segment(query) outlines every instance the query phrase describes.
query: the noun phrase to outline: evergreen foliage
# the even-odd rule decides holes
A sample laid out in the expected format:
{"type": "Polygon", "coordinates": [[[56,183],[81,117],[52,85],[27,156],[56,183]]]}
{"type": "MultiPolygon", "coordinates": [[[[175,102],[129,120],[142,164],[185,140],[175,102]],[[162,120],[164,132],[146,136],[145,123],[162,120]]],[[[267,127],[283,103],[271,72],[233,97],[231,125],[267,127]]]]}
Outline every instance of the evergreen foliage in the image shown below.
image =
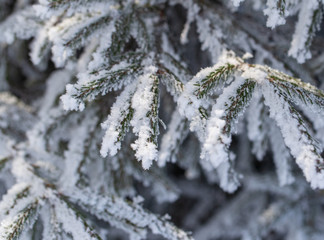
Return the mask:
{"type": "Polygon", "coordinates": [[[0,0],[0,196],[0,239],[159,239],[158,235],[165,239],[240,239],[244,240],[261,239],[324,239],[323,216],[324,162],[323,157],[324,132],[323,49],[316,50],[322,34],[320,30],[324,0],[234,0],[230,1],[130,0],[0,0]],[[195,205],[184,210],[176,209],[176,204],[184,205],[191,202],[195,205]],[[267,18],[263,25],[263,15],[267,18]]]}

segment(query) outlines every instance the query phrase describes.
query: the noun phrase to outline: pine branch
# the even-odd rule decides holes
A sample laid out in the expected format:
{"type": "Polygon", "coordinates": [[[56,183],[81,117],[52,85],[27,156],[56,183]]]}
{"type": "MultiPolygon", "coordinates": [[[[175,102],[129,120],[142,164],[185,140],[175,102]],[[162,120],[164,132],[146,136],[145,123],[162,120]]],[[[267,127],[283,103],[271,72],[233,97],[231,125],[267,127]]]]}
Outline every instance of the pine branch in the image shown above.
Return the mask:
{"type": "Polygon", "coordinates": [[[131,34],[130,36],[131,27],[134,17],[133,12],[129,13],[123,13],[122,12],[118,19],[115,23],[115,31],[112,35],[111,46],[107,52],[108,55],[112,58],[117,55],[117,56],[124,52],[124,47],[125,49],[126,44],[130,38],[131,34]]]}
{"type": "Polygon", "coordinates": [[[178,112],[179,111],[174,111],[172,115],[170,123],[168,125],[168,131],[163,135],[161,143],[161,147],[159,153],[158,165],[161,166],[159,167],[165,166],[166,162],[175,162],[176,156],[180,147],[180,146],[189,133],[189,125],[187,119],[181,116],[178,112]]]}
{"type": "MultiPolygon", "coordinates": [[[[115,69],[105,70],[98,72],[90,72],[91,80],[84,84],[81,82],[74,85],[67,85],[67,93],[61,97],[64,104],[64,108],[67,110],[84,110],[84,100],[92,101],[100,94],[103,96],[109,92],[113,90],[117,90],[134,79],[134,75],[138,75],[142,72],[143,68],[137,65],[128,65],[120,64],[120,66],[116,66],[115,69]]],[[[83,78],[86,76],[82,76],[83,78]]]]}
{"type": "Polygon", "coordinates": [[[265,104],[269,106],[270,110],[270,117],[274,118],[281,129],[286,145],[290,148],[292,154],[296,159],[297,163],[303,171],[306,178],[311,184],[312,188],[322,188],[323,170],[323,160],[320,154],[322,150],[319,147],[317,143],[310,134],[302,117],[280,91],[274,84],[270,82],[266,85],[264,85],[263,94],[265,97],[265,104]]]}
{"type": "Polygon", "coordinates": [[[130,201],[126,201],[116,196],[104,196],[99,194],[95,194],[88,190],[81,192],[77,192],[69,199],[73,202],[79,205],[83,209],[89,211],[100,219],[107,221],[111,224],[126,231],[130,234],[130,238],[146,238],[146,229],[150,229],[155,234],[161,235],[168,239],[192,239],[192,237],[172,224],[168,222],[168,220],[162,217],[159,217],[145,210],[139,205],[130,201]]]}
{"type": "Polygon", "coordinates": [[[207,132],[203,147],[202,158],[206,158],[210,160],[214,168],[216,168],[223,162],[229,161],[229,148],[231,141],[231,135],[233,131],[233,125],[246,108],[252,98],[252,94],[256,85],[255,82],[248,80],[237,80],[226,88],[224,90],[223,94],[218,98],[217,102],[213,107],[210,118],[207,121],[206,134],[207,132]]]}
{"type": "Polygon", "coordinates": [[[234,74],[233,73],[237,68],[238,67],[234,65],[229,63],[227,63],[223,66],[221,66],[207,75],[206,77],[195,83],[196,88],[197,88],[194,93],[198,98],[198,99],[201,98],[205,97],[213,90],[222,83],[226,82],[230,75],[234,74]]]}
{"type": "Polygon", "coordinates": [[[281,16],[284,17],[285,17],[286,7],[286,0],[277,0],[277,9],[278,9],[281,16]]]}
{"type": "Polygon", "coordinates": [[[280,74],[274,74],[269,76],[268,80],[275,83],[275,85],[281,89],[283,95],[292,102],[296,103],[296,104],[300,105],[300,103],[304,104],[309,107],[313,110],[318,112],[322,111],[320,109],[324,107],[324,93],[320,90],[313,86],[307,83],[302,82],[300,79],[293,78],[282,73],[280,74]]]}
{"type": "Polygon", "coordinates": [[[142,67],[135,65],[130,65],[125,68],[122,68],[114,71],[102,72],[99,73],[94,71],[89,74],[94,75],[96,79],[82,86],[78,89],[78,93],[76,93],[73,97],[80,100],[90,99],[94,99],[98,94],[104,95],[112,90],[116,90],[126,83],[121,82],[131,76],[137,75],[142,71],[142,67]],[[99,77],[96,76],[99,75],[99,77]]]}
{"type": "Polygon", "coordinates": [[[45,14],[50,16],[64,12],[69,12],[67,13],[76,12],[83,12],[85,13],[89,11],[105,11],[110,10],[113,6],[118,7],[119,2],[113,1],[107,2],[103,0],[88,0],[85,2],[81,0],[45,0],[40,3],[43,8],[44,6],[44,12],[46,9],[47,13],[45,14]]]}
{"type": "Polygon", "coordinates": [[[29,39],[34,36],[37,32],[42,26],[41,20],[36,16],[35,11],[33,7],[30,6],[18,11],[6,18],[4,22],[1,22],[0,26],[0,30],[3,34],[0,35],[0,42],[5,43],[12,44],[17,38],[22,39],[29,39]]]}
{"type": "Polygon", "coordinates": [[[252,94],[256,85],[255,81],[246,80],[244,84],[238,89],[236,91],[237,96],[232,96],[229,98],[230,102],[225,104],[226,109],[225,110],[226,114],[225,115],[225,119],[226,123],[225,126],[222,131],[223,134],[229,134],[232,130],[233,121],[234,123],[238,117],[246,107],[252,97],[252,94]]]}
{"type": "Polygon", "coordinates": [[[72,36],[72,33],[69,39],[65,38],[63,43],[64,47],[74,49],[76,49],[83,45],[90,37],[96,33],[96,31],[100,30],[104,27],[108,25],[108,23],[112,20],[111,16],[107,16],[103,15],[105,16],[101,16],[93,21],[89,22],[89,24],[85,26],[81,29],[73,34],[72,36]]]}
{"type": "Polygon", "coordinates": [[[299,15],[299,19],[296,26],[296,30],[293,36],[293,39],[288,54],[296,59],[300,63],[304,63],[307,58],[308,60],[311,56],[310,48],[311,42],[316,33],[320,28],[320,24],[322,20],[322,5],[321,1],[316,0],[308,1],[303,0],[301,4],[299,15]]]}
{"type": "Polygon", "coordinates": [[[0,171],[3,170],[6,165],[11,159],[11,157],[6,157],[1,159],[0,160],[0,171]]]}
{"type": "Polygon", "coordinates": [[[68,233],[72,234],[72,239],[93,239],[100,240],[102,239],[86,221],[79,211],[75,208],[62,196],[56,194],[57,198],[50,201],[54,204],[54,209],[58,222],[62,223],[62,228],[68,233]]]}
{"type": "Polygon", "coordinates": [[[136,88],[136,84],[134,83],[126,87],[121,94],[117,99],[117,100],[111,109],[111,112],[106,121],[102,124],[102,128],[106,130],[103,140],[100,152],[103,157],[106,157],[108,152],[109,152],[111,156],[114,156],[121,147],[121,142],[124,138],[128,130],[130,125],[130,121],[132,120],[134,114],[134,110],[131,105],[131,100],[134,94],[136,88]]]}
{"type": "Polygon", "coordinates": [[[170,70],[165,67],[163,69],[159,70],[158,75],[159,73],[161,81],[166,87],[168,92],[177,99],[179,97],[183,90],[184,85],[178,77],[170,70]]]}
{"type": "Polygon", "coordinates": [[[21,211],[18,215],[13,218],[11,222],[5,222],[1,227],[1,238],[7,240],[13,240],[18,239],[21,233],[26,226],[27,225],[31,225],[34,223],[35,219],[33,219],[38,211],[39,207],[38,200],[36,200],[36,201],[26,206],[26,208],[21,211]]]}
{"type": "Polygon", "coordinates": [[[288,148],[285,144],[284,140],[278,127],[273,124],[271,124],[270,128],[269,137],[273,153],[274,163],[275,161],[277,175],[279,182],[280,186],[283,186],[288,185],[294,182],[294,177],[291,170],[292,170],[290,162],[292,160],[290,152],[288,148]]]}
{"type": "Polygon", "coordinates": [[[0,203],[0,218],[1,222],[0,229],[0,233],[1,239],[11,240],[18,239],[23,230],[34,224],[37,217],[40,204],[38,197],[34,195],[32,191],[32,187],[26,183],[18,183],[11,187],[0,203]]]}
{"type": "MultiPolygon", "coordinates": [[[[241,75],[246,81],[235,78],[232,84],[225,88],[217,99],[215,104],[212,109],[210,118],[207,115],[207,122],[206,129],[202,128],[206,133],[203,143],[203,149],[201,157],[209,160],[214,168],[217,168],[221,163],[228,162],[229,147],[231,142],[232,125],[237,121],[238,116],[246,107],[252,96],[252,92],[257,85],[263,89],[262,94],[267,97],[266,104],[270,109],[271,117],[275,118],[280,127],[285,140],[286,144],[291,150],[299,165],[304,171],[306,177],[314,188],[322,186],[319,182],[321,178],[322,165],[321,150],[309,132],[300,114],[293,107],[292,102],[305,104],[318,113],[322,112],[323,104],[324,94],[315,87],[270,68],[259,65],[246,64],[241,60],[225,53],[222,63],[226,66],[226,61],[231,61],[236,60],[237,64],[234,71],[231,74],[241,75]],[[284,117],[290,119],[292,131],[296,132],[296,136],[300,136],[299,140],[294,136],[287,136],[287,127],[281,118],[284,117]],[[270,100],[269,90],[265,90],[269,83],[274,88],[277,96],[272,95],[270,100]],[[306,163],[301,159],[301,155],[309,159],[309,164],[313,167],[305,169],[306,163]],[[280,105],[291,114],[290,116],[278,109],[280,105]],[[300,149],[295,148],[291,139],[300,144],[300,149]],[[315,168],[318,175],[314,172],[315,168]]],[[[185,86],[185,89],[180,99],[188,105],[180,106],[180,111],[185,106],[195,105],[196,117],[203,102],[199,96],[206,96],[209,91],[215,91],[216,85],[213,85],[213,80],[221,79],[219,76],[223,77],[226,68],[216,68],[216,76],[207,72],[209,71],[213,73],[210,69],[203,70],[199,73],[185,86]],[[195,98],[191,97],[189,93],[198,93],[195,98]],[[195,84],[203,79],[206,84],[195,84]],[[199,93],[206,93],[201,95],[199,93]]],[[[186,113],[187,117],[193,125],[197,118],[190,114],[186,113]]],[[[219,172],[227,172],[223,171],[218,169],[219,172]]],[[[232,169],[227,166],[226,169],[232,169]]]]}
{"type": "Polygon", "coordinates": [[[134,110],[134,115],[133,119],[131,123],[134,132],[138,137],[134,144],[131,145],[134,150],[136,151],[135,156],[139,161],[142,161],[142,165],[144,169],[148,169],[151,165],[153,160],[157,160],[157,139],[159,132],[159,126],[158,128],[159,120],[158,114],[159,104],[159,79],[155,72],[156,72],[155,67],[151,67],[146,69],[147,73],[141,76],[139,80],[140,83],[138,84],[137,89],[132,100],[132,107],[134,110]]]}
{"type": "MultiPolygon", "coordinates": [[[[72,5],[73,6],[79,4],[81,5],[82,0],[47,0],[49,7],[55,9],[69,7],[72,5]]],[[[105,0],[88,0],[88,2],[102,2],[105,0]]]]}
{"type": "Polygon", "coordinates": [[[259,89],[255,91],[253,98],[252,96],[250,105],[247,111],[246,117],[247,121],[247,132],[249,140],[252,142],[252,152],[256,157],[260,161],[262,161],[268,149],[269,138],[268,134],[269,128],[268,112],[263,102],[263,98],[261,93],[259,89]]]}

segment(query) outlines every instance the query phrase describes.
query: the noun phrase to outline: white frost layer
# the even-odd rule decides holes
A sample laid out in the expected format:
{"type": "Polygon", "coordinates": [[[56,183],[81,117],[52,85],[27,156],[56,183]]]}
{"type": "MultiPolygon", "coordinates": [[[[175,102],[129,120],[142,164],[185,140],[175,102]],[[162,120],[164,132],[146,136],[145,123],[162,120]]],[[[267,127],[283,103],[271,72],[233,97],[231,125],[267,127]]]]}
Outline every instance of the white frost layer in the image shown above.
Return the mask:
{"type": "Polygon", "coordinates": [[[209,51],[211,55],[212,61],[214,63],[218,62],[218,59],[222,52],[225,48],[225,46],[222,42],[222,40],[224,36],[221,29],[216,25],[212,24],[208,19],[203,18],[198,15],[196,18],[197,30],[199,31],[197,31],[199,35],[199,39],[202,44],[201,47],[202,50],[207,50],[209,51]]]}
{"type": "MultiPolygon", "coordinates": [[[[115,28],[114,22],[111,22],[107,27],[105,30],[105,32],[104,36],[100,38],[99,43],[99,45],[95,52],[92,55],[92,60],[89,64],[88,66],[88,70],[91,71],[96,69],[99,68],[105,64],[108,59],[105,56],[106,50],[109,49],[109,48],[111,44],[111,39],[113,32],[115,32],[116,29],[115,28]]],[[[84,80],[80,80],[83,84],[84,80]]]]}
{"type": "Polygon", "coordinates": [[[303,112],[308,119],[310,119],[313,124],[314,129],[316,130],[316,134],[315,137],[320,141],[323,146],[324,144],[324,112],[319,112],[315,113],[307,106],[306,106],[302,108],[302,110],[303,112]]]}
{"type": "Polygon", "coordinates": [[[262,86],[263,95],[265,99],[265,103],[270,109],[270,117],[276,120],[277,124],[280,128],[286,145],[290,148],[292,155],[296,158],[296,162],[303,171],[306,178],[310,183],[313,188],[324,188],[324,175],[323,171],[317,172],[316,166],[318,165],[318,161],[323,163],[323,159],[316,153],[317,149],[315,148],[314,143],[309,140],[304,132],[308,132],[307,131],[304,126],[299,123],[295,116],[291,113],[289,104],[279,95],[275,91],[274,87],[269,83],[267,83],[262,86]]]}
{"type": "Polygon", "coordinates": [[[252,142],[252,152],[260,162],[265,155],[268,148],[267,133],[268,131],[267,124],[264,117],[267,113],[264,113],[265,109],[264,104],[261,102],[262,96],[261,92],[258,90],[256,90],[253,97],[252,97],[250,105],[247,111],[246,117],[247,121],[247,132],[249,140],[252,142]]]}
{"type": "Polygon", "coordinates": [[[129,113],[131,105],[131,100],[133,95],[136,88],[137,83],[136,81],[129,85],[126,86],[122,93],[118,96],[116,101],[112,107],[109,115],[106,121],[101,124],[102,128],[106,130],[105,135],[103,138],[102,144],[100,152],[101,156],[106,157],[109,152],[109,156],[114,156],[121,147],[121,143],[117,139],[122,129],[121,123],[129,113]]]}
{"type": "Polygon", "coordinates": [[[295,181],[291,171],[290,162],[292,160],[288,148],[287,148],[279,130],[274,124],[271,124],[270,132],[269,135],[272,148],[273,156],[275,162],[277,175],[278,176],[279,184],[280,186],[284,186],[290,184],[295,181]]]}
{"type": "Polygon", "coordinates": [[[246,81],[242,78],[237,78],[232,84],[225,88],[223,92],[217,100],[216,104],[213,106],[209,120],[207,121],[206,134],[206,139],[203,145],[203,149],[201,157],[209,159],[214,168],[217,168],[222,162],[227,162],[229,157],[228,148],[231,142],[231,135],[222,132],[226,124],[225,118],[227,113],[226,109],[231,100],[231,97],[235,96],[238,88],[246,81]]]}
{"type": "Polygon", "coordinates": [[[81,13],[85,14],[91,12],[106,12],[115,7],[116,8],[115,2],[114,1],[110,2],[104,0],[86,1],[81,0],[77,1],[68,1],[67,0],[65,4],[62,4],[58,7],[54,9],[49,9],[50,3],[53,1],[45,0],[39,0],[39,4],[37,4],[33,5],[37,15],[38,16],[45,19],[50,17],[54,15],[58,16],[65,12],[66,15],[69,16],[76,13],[81,13]]]}
{"type": "MultiPolygon", "coordinates": [[[[65,44],[72,39],[77,36],[80,32],[85,31],[85,29],[93,23],[98,21],[105,16],[100,14],[88,15],[83,15],[75,14],[74,16],[69,18],[65,18],[61,23],[56,26],[51,27],[48,33],[48,37],[53,44],[52,51],[53,54],[52,59],[57,67],[63,67],[67,59],[74,54],[74,49],[75,49],[86,43],[89,36],[84,37],[80,36],[81,42],[75,46],[66,46],[65,44]]],[[[94,35],[99,35],[103,31],[99,31],[94,30],[94,31],[90,33],[90,37],[94,35]]]]}
{"type": "Polygon", "coordinates": [[[153,135],[151,124],[151,118],[147,117],[147,113],[151,111],[155,94],[152,90],[155,80],[152,76],[157,70],[155,67],[151,66],[146,68],[143,75],[139,77],[138,81],[139,81],[136,91],[132,99],[132,107],[134,110],[134,116],[131,122],[134,132],[139,138],[130,146],[136,151],[135,155],[138,160],[142,161],[142,165],[144,169],[148,169],[151,165],[153,160],[156,160],[158,156],[158,152],[157,147],[153,142],[149,140],[153,135]]]}
{"type": "Polygon", "coordinates": [[[309,38],[309,30],[311,25],[314,20],[313,18],[314,12],[315,10],[319,8],[319,1],[317,0],[303,0],[301,4],[299,15],[299,18],[296,27],[292,42],[291,41],[291,46],[289,50],[288,55],[293,57],[296,58],[299,63],[304,63],[306,59],[312,58],[311,57],[311,53],[307,47],[306,46],[307,41],[309,38]]]}
{"type": "Polygon", "coordinates": [[[73,135],[72,135],[68,145],[68,150],[64,152],[65,166],[61,175],[59,183],[61,189],[68,189],[66,190],[72,189],[76,186],[78,181],[80,178],[79,168],[81,162],[84,158],[85,151],[86,145],[86,141],[89,137],[90,133],[96,125],[97,121],[97,117],[94,117],[95,113],[94,111],[89,111],[88,113],[82,121],[82,124],[78,125],[73,131],[73,135]]]}
{"type": "Polygon", "coordinates": [[[47,205],[44,205],[40,211],[41,219],[42,219],[43,229],[42,236],[42,240],[52,240],[59,236],[57,236],[57,235],[59,227],[55,217],[55,214],[53,209],[54,208],[47,205]]]}
{"type": "Polygon", "coordinates": [[[64,110],[76,110],[83,111],[85,107],[85,104],[79,100],[74,97],[74,95],[76,95],[78,91],[73,84],[67,84],[66,87],[66,94],[62,95],[60,99],[62,100],[64,110]]]}
{"type": "Polygon", "coordinates": [[[166,162],[175,162],[175,158],[173,155],[179,147],[183,140],[183,137],[187,135],[188,131],[186,127],[187,123],[185,118],[178,113],[178,111],[174,111],[172,115],[170,123],[168,125],[168,130],[163,136],[161,143],[161,147],[159,153],[158,165],[161,167],[165,166],[166,162]]]}
{"type": "MultiPolygon", "coordinates": [[[[239,176],[235,172],[233,168],[230,163],[231,162],[222,162],[217,169],[217,172],[220,179],[220,187],[225,191],[229,193],[231,193],[235,192],[240,185],[239,178],[239,176]]],[[[230,161],[234,161],[234,159],[233,159],[230,161]]]]}
{"type": "Polygon", "coordinates": [[[51,45],[48,38],[48,32],[53,25],[54,25],[58,18],[54,17],[50,19],[49,19],[42,28],[38,32],[33,41],[31,44],[31,50],[29,55],[30,55],[31,60],[34,65],[40,65],[44,59],[44,56],[50,52],[50,47],[51,45]]]}
{"type": "Polygon", "coordinates": [[[241,69],[243,70],[241,77],[245,79],[251,79],[256,82],[260,84],[262,84],[264,82],[268,75],[265,71],[260,69],[256,67],[249,67],[248,65],[244,65],[241,69]]]}
{"type": "Polygon", "coordinates": [[[284,17],[280,14],[277,4],[278,6],[278,0],[267,0],[267,7],[264,11],[264,13],[267,17],[268,16],[267,22],[267,26],[273,29],[274,28],[279,25],[281,25],[285,24],[286,21],[284,17]]]}
{"type": "Polygon", "coordinates": [[[39,116],[42,118],[46,118],[46,115],[49,115],[49,111],[53,106],[55,103],[56,99],[64,90],[64,86],[70,81],[71,77],[71,72],[70,72],[66,70],[58,70],[54,72],[53,72],[48,79],[46,85],[46,91],[41,101],[41,105],[39,111],[39,116]]]}
{"type": "MultiPolygon", "coordinates": [[[[19,221],[27,217],[24,213],[27,207],[36,207],[36,212],[38,208],[37,205],[39,204],[43,204],[41,197],[45,192],[45,188],[43,182],[30,171],[31,166],[27,163],[25,161],[22,156],[18,155],[13,159],[12,166],[11,170],[17,181],[15,185],[8,190],[7,194],[3,196],[2,200],[0,203],[0,239],[9,239],[9,236],[16,231],[15,227],[19,221]]],[[[33,224],[36,218],[35,216],[28,216],[29,217],[28,221],[20,223],[21,224],[29,226],[33,224]]]]}
{"type": "Polygon", "coordinates": [[[200,10],[198,5],[196,4],[194,4],[193,0],[186,0],[188,1],[184,1],[184,5],[186,5],[187,11],[187,19],[181,34],[180,36],[180,40],[181,44],[185,44],[188,43],[188,35],[190,28],[191,23],[194,21],[199,11],[200,10]]]}
{"type": "MultiPolygon", "coordinates": [[[[185,85],[183,93],[180,96],[178,100],[178,107],[179,113],[187,118],[190,122],[190,130],[196,132],[198,136],[201,140],[204,138],[204,134],[205,120],[200,117],[200,113],[199,108],[203,107],[203,108],[207,109],[211,102],[209,98],[204,98],[198,99],[195,95],[195,91],[198,90],[197,84],[200,84],[202,80],[206,78],[210,73],[223,66],[227,64],[237,65],[241,63],[235,58],[233,56],[232,52],[228,52],[224,51],[220,57],[218,63],[212,67],[208,67],[203,69],[199,72],[185,85]]],[[[215,90],[225,85],[221,82],[220,85],[215,87],[216,89],[212,90],[213,93],[215,90]]]]}
{"type": "Polygon", "coordinates": [[[12,44],[15,39],[18,38],[24,39],[28,39],[36,35],[37,32],[41,26],[36,16],[35,18],[35,13],[32,7],[28,7],[24,9],[19,11],[18,11],[10,16],[3,22],[0,25],[0,43],[2,42],[10,44],[12,44]]]}
{"type": "Polygon", "coordinates": [[[71,208],[69,208],[67,204],[61,200],[57,198],[51,198],[51,203],[55,209],[55,214],[57,218],[57,221],[62,224],[62,228],[67,232],[71,234],[72,238],[72,239],[76,239],[93,240],[97,239],[93,234],[91,230],[87,227],[71,208]]]}
{"type": "Polygon", "coordinates": [[[71,196],[71,201],[78,204],[81,208],[85,209],[100,219],[108,222],[112,225],[129,233],[131,239],[146,239],[147,229],[149,229],[155,234],[159,234],[170,240],[192,240],[192,237],[189,236],[184,232],[168,222],[166,218],[160,217],[145,210],[138,204],[124,201],[122,198],[115,196],[105,196],[92,192],[88,189],[80,191],[75,191],[71,196]]]}
{"type": "Polygon", "coordinates": [[[62,95],[61,99],[63,103],[63,108],[66,110],[76,110],[83,111],[85,107],[84,99],[78,98],[77,96],[83,93],[80,89],[84,88],[89,88],[86,99],[88,101],[92,101],[100,94],[103,96],[112,90],[117,91],[125,85],[131,82],[134,78],[135,73],[133,74],[129,74],[118,81],[111,83],[114,81],[112,75],[115,71],[122,70],[128,71],[132,73],[133,70],[128,70],[129,66],[126,62],[121,62],[115,65],[109,70],[103,69],[104,70],[99,70],[98,74],[92,74],[88,72],[78,74],[78,82],[75,84],[70,84],[66,85],[66,94],[62,95]],[[98,82],[98,78],[101,82],[104,78],[105,83],[98,82]],[[96,87],[88,86],[93,83],[96,87]],[[99,89],[96,89],[97,85],[99,89]]]}
{"type": "Polygon", "coordinates": [[[205,78],[212,72],[216,70],[219,66],[218,65],[214,67],[209,67],[202,70],[191,80],[185,85],[183,93],[181,95],[178,100],[179,113],[183,116],[187,117],[189,121],[192,121],[198,114],[199,116],[199,107],[205,107],[209,105],[207,100],[205,99],[198,99],[194,94],[197,88],[195,85],[199,82],[205,78]]]}
{"type": "Polygon", "coordinates": [[[29,184],[25,183],[19,183],[17,184],[16,184],[8,190],[8,192],[2,197],[2,201],[0,203],[0,221],[11,216],[11,218],[12,218],[27,205],[31,203],[34,199],[32,197],[28,197],[22,198],[19,202],[15,202],[17,199],[17,195],[25,189],[30,188],[29,184]],[[16,206],[15,207],[15,208],[12,207],[16,206]]]}

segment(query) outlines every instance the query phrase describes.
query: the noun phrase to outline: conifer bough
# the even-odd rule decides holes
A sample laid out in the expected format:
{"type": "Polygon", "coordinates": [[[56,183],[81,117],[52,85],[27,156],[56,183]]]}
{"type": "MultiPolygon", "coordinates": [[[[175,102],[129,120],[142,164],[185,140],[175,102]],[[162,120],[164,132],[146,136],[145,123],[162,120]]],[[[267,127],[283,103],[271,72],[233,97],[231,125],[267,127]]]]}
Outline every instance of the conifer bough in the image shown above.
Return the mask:
{"type": "Polygon", "coordinates": [[[69,0],[0,0],[0,195],[0,233],[1,239],[109,239],[114,238],[149,239],[158,234],[166,239],[298,239],[302,240],[323,239],[323,201],[317,189],[324,189],[324,95],[322,91],[323,53],[315,50],[322,19],[324,2],[320,0],[247,0],[217,1],[143,0],[139,1],[69,0]],[[177,201],[193,204],[185,212],[166,207],[175,218],[179,227],[175,226],[168,215],[160,216],[155,212],[166,213],[165,208],[155,206],[170,206],[177,201]],[[284,30],[294,25],[296,29],[291,38],[284,30]],[[262,20],[258,12],[263,12],[267,19],[264,26],[258,23],[262,20]],[[223,191],[231,193],[238,190],[235,195],[225,195],[223,191]],[[168,202],[170,205],[159,205],[154,203],[168,202]],[[273,158],[274,168],[269,162],[273,158]],[[273,28],[281,26],[277,32],[273,28]]]}

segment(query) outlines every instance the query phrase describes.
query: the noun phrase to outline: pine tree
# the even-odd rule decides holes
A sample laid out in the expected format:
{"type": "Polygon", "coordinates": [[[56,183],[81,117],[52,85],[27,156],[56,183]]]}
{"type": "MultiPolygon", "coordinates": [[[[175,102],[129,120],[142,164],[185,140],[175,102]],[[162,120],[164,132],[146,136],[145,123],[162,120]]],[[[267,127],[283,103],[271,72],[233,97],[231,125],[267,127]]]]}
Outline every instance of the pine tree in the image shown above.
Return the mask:
{"type": "Polygon", "coordinates": [[[0,196],[0,239],[159,239],[158,235],[164,239],[254,239],[324,239],[323,216],[324,162],[323,157],[324,129],[323,54],[320,29],[324,0],[216,0],[137,0],[0,0],[0,196]]]}

